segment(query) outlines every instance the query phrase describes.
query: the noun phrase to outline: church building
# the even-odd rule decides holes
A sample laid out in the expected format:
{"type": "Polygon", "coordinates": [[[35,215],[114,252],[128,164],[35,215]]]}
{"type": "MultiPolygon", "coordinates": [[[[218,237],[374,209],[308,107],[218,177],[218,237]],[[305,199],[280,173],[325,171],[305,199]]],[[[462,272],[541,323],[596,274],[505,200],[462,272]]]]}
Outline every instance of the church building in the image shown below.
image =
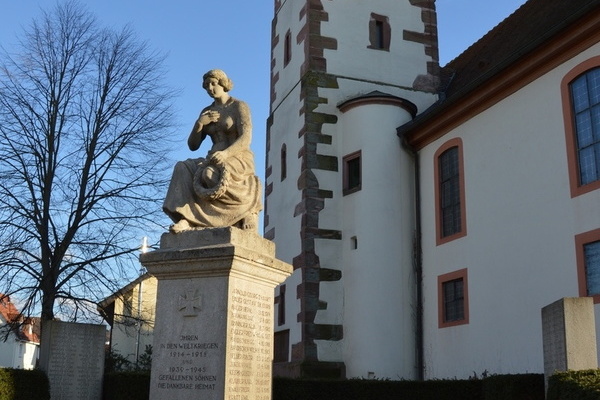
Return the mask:
{"type": "MultiPolygon", "coordinates": [[[[463,378],[483,373],[543,373],[541,308],[565,297],[591,296],[600,304],[600,2],[596,0],[530,0],[446,66],[439,66],[435,0],[374,0],[355,2],[335,0],[275,0],[272,28],[271,98],[268,122],[264,235],[276,243],[278,258],[292,264],[295,272],[276,289],[274,374],[281,376],[304,377],[405,379],[463,378]]],[[[596,321],[600,325],[600,305],[595,305],[596,321]]]]}

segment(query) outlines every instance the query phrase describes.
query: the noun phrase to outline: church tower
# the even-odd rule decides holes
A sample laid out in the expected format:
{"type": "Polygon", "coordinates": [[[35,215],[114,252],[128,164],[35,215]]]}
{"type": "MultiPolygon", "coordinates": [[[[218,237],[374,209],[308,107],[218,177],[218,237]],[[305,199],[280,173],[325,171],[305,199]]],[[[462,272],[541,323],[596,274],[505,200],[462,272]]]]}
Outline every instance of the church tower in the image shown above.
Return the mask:
{"type": "Polygon", "coordinates": [[[401,145],[395,129],[408,122],[436,101],[439,77],[435,0],[275,0],[272,28],[271,89],[270,114],[268,121],[265,215],[265,236],[277,244],[277,257],[294,265],[294,274],[276,291],[275,340],[275,373],[280,376],[313,377],[418,378],[418,335],[416,281],[413,267],[415,226],[414,156],[401,145]]]}

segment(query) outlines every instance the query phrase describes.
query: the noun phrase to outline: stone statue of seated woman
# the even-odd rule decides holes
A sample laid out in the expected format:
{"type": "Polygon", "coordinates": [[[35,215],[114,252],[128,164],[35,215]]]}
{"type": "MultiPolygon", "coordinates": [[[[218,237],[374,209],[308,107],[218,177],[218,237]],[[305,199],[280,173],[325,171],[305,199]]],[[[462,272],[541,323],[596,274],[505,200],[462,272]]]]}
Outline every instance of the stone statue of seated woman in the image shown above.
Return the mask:
{"type": "Polygon", "coordinates": [[[196,228],[236,226],[242,229],[258,230],[258,214],[262,208],[260,181],[255,174],[254,157],[250,147],[252,128],[250,111],[246,103],[232,97],[228,93],[234,85],[222,70],[210,70],[203,77],[203,87],[214,100],[212,104],[202,110],[188,138],[188,146],[193,151],[197,150],[208,135],[212,141],[212,147],[205,158],[190,159],[176,163],[162,210],[174,221],[169,231],[176,233],[196,228]]]}

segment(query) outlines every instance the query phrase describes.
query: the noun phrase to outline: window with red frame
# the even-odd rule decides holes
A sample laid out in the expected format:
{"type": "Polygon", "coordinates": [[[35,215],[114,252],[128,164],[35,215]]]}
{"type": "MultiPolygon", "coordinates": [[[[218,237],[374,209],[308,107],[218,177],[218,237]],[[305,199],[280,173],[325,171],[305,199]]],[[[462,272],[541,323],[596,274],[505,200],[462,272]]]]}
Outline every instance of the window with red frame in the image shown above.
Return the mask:
{"type": "Polygon", "coordinates": [[[600,180],[600,67],[596,67],[586,72],[575,79],[569,85],[571,100],[573,123],[575,132],[576,146],[579,174],[579,181],[581,185],[585,185],[600,180]]]}
{"type": "Polygon", "coordinates": [[[439,327],[442,328],[465,324],[469,323],[468,286],[467,269],[462,269],[438,277],[438,317],[439,327]]]}

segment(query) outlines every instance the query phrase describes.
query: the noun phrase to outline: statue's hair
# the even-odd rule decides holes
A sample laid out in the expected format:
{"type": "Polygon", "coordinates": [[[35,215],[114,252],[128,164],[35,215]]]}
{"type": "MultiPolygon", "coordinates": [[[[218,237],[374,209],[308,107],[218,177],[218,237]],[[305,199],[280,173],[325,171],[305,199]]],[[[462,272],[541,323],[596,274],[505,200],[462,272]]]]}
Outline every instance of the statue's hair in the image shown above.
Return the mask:
{"type": "Polygon", "coordinates": [[[224,88],[225,92],[230,91],[233,87],[233,83],[227,76],[223,70],[217,69],[212,69],[203,75],[203,88],[207,89],[206,88],[206,80],[209,78],[213,78],[217,79],[219,84],[224,88]]]}

